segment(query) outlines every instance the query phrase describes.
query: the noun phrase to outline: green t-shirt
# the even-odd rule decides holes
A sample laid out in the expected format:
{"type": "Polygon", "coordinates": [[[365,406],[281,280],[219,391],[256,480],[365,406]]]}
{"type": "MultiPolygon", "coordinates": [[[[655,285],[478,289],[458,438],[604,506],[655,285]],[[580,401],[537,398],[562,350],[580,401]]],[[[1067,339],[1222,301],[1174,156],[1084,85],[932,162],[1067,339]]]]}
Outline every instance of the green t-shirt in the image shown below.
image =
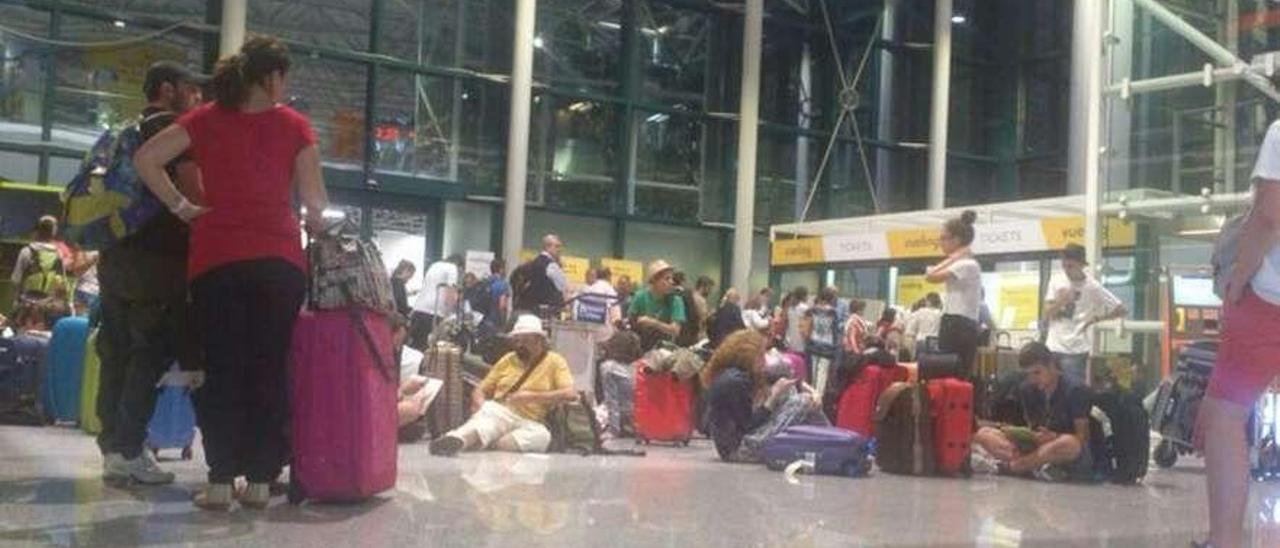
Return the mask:
{"type": "Polygon", "coordinates": [[[674,323],[683,325],[687,320],[683,299],[672,294],[661,298],[654,296],[649,289],[643,289],[634,295],[629,310],[629,314],[632,319],[642,316],[646,316],[654,318],[665,323],[674,323]]]}

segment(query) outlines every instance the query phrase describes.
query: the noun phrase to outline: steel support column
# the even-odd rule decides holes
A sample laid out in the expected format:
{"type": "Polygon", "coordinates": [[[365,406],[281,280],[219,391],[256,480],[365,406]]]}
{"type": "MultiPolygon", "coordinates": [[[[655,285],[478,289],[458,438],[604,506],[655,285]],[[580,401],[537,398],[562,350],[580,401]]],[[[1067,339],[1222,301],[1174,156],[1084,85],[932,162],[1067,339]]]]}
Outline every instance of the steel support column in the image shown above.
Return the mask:
{"type": "MultiPolygon", "coordinates": [[[[365,182],[370,187],[376,186],[374,175],[377,165],[375,142],[375,132],[378,103],[377,99],[378,79],[380,68],[375,62],[367,65],[365,93],[363,165],[365,182]]],[[[370,23],[368,37],[368,52],[373,55],[380,53],[381,39],[381,24],[383,17],[385,0],[372,0],[370,8],[370,23]]]]}
{"type": "Polygon", "coordinates": [[[934,28],[932,109],[930,135],[928,187],[927,199],[929,209],[943,209],[946,204],[946,190],[947,156],[950,95],[953,0],[936,0],[934,28]]]}
{"type": "Polygon", "coordinates": [[[528,146],[532,97],[532,77],[537,0],[515,0],[515,8],[512,65],[510,88],[510,111],[506,163],[506,189],[504,205],[503,243],[502,256],[509,266],[518,265],[524,232],[527,179],[528,146]]]}
{"type": "Polygon", "coordinates": [[[761,59],[763,24],[763,0],[746,0],[745,7],[743,42],[743,67],[740,94],[740,111],[738,141],[738,159],[733,246],[733,262],[731,286],[739,288],[748,288],[752,261],[757,154],[761,59]]]}
{"type": "Polygon", "coordinates": [[[220,57],[230,56],[238,52],[245,39],[246,29],[247,8],[248,0],[222,0],[222,6],[220,32],[220,57]]]}
{"type": "Polygon", "coordinates": [[[1091,2],[1075,2],[1073,18],[1072,101],[1072,130],[1068,156],[1069,176],[1068,188],[1080,188],[1086,196],[1085,219],[1085,245],[1088,262],[1097,268],[1101,266],[1102,232],[1103,217],[1099,214],[1103,192],[1100,177],[1102,99],[1101,92],[1101,75],[1103,44],[1103,20],[1106,10],[1091,2]]]}
{"type": "MultiPolygon", "coordinates": [[[[896,53],[892,48],[886,47],[880,50],[878,101],[876,131],[876,139],[885,142],[893,142],[895,138],[893,125],[894,85],[894,58],[896,53]]],[[[883,147],[876,147],[876,195],[880,198],[882,210],[892,210],[893,151],[883,147]]],[[[885,0],[880,39],[887,44],[892,44],[896,38],[896,24],[897,0],[885,0]]]]}
{"type": "MultiPolygon", "coordinates": [[[[43,90],[41,108],[41,143],[46,147],[52,144],[52,135],[54,111],[54,106],[57,98],[56,91],[58,77],[56,54],[57,50],[53,48],[48,48],[44,57],[45,67],[45,80],[43,90]]],[[[48,184],[51,159],[51,153],[44,147],[39,154],[37,181],[42,184],[48,184]]],[[[47,36],[51,39],[57,39],[60,32],[62,13],[55,1],[50,11],[49,26],[47,36]]]]}

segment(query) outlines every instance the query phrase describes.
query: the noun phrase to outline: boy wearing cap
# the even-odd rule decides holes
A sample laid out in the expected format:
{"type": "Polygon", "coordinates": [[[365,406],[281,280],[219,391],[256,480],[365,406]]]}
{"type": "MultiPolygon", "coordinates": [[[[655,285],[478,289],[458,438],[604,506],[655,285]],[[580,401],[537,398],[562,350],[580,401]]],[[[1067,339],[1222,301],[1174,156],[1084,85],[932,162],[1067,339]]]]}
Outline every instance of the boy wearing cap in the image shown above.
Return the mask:
{"type": "Polygon", "coordinates": [[[460,427],[432,441],[428,449],[433,455],[454,456],[460,451],[489,449],[525,453],[545,452],[551,441],[551,434],[543,423],[549,411],[557,404],[576,401],[577,397],[571,373],[563,357],[551,351],[540,319],[532,315],[521,315],[509,335],[514,350],[498,361],[473,392],[473,415],[460,427]]]}
{"type": "Polygon", "coordinates": [[[1087,386],[1088,374],[1088,358],[1092,349],[1091,326],[1096,323],[1126,316],[1127,310],[1116,296],[1088,274],[1085,269],[1087,265],[1084,248],[1077,244],[1069,244],[1062,252],[1063,276],[1057,276],[1050,282],[1045,301],[1044,318],[1048,326],[1047,345],[1066,375],[1078,384],[1087,386]]]}
{"type": "MultiPolygon", "coordinates": [[[[96,410],[103,426],[97,441],[104,458],[104,476],[110,480],[129,480],[147,485],[172,483],[174,475],[159,468],[150,452],[143,450],[146,427],[154,409],[156,383],[176,359],[185,371],[199,368],[193,330],[188,324],[187,283],[188,225],[166,210],[161,212],[134,233],[101,253],[99,268],[102,325],[97,344],[101,359],[101,376],[96,410]]],[[[205,79],[174,62],[161,61],[152,65],[146,73],[143,89],[149,104],[141,113],[139,127],[142,139],[147,141],[174,122],[178,116],[202,103],[201,85],[205,79]]],[[[184,154],[165,167],[189,201],[200,202],[200,173],[192,159],[184,154]]]]}

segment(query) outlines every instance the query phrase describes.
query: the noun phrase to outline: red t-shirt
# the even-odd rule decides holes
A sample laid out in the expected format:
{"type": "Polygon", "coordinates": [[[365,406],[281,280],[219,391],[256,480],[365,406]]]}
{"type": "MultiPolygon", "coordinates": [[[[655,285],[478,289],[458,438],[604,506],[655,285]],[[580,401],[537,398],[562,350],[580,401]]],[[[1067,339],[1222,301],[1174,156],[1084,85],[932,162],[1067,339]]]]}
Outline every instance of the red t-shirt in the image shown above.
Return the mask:
{"type": "Polygon", "coordinates": [[[186,113],[175,122],[187,131],[191,141],[189,151],[201,171],[205,195],[204,205],[212,209],[192,223],[188,278],[192,280],[217,267],[240,261],[267,258],[280,258],[306,269],[301,243],[299,220],[293,206],[293,175],[295,159],[300,150],[317,142],[308,118],[285,105],[257,113],[247,113],[210,103],[186,113]]]}

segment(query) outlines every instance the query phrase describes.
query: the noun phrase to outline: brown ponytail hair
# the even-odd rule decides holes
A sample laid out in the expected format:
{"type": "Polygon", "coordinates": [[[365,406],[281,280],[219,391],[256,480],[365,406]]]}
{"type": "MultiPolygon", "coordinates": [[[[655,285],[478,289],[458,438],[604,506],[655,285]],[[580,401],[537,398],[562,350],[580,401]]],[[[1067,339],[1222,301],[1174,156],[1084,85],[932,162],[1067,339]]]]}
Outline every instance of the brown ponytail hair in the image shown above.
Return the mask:
{"type": "Polygon", "coordinates": [[[265,36],[255,36],[245,42],[239,53],[219,60],[215,67],[210,86],[215,100],[220,106],[228,108],[237,108],[249,98],[249,91],[252,86],[265,83],[274,72],[287,74],[291,64],[287,47],[277,39],[265,36]]]}
{"type": "Polygon", "coordinates": [[[965,210],[959,218],[954,218],[946,222],[943,229],[949,234],[954,237],[961,246],[970,246],[975,238],[975,232],[974,225],[977,219],[977,214],[971,210],[965,210]]]}

